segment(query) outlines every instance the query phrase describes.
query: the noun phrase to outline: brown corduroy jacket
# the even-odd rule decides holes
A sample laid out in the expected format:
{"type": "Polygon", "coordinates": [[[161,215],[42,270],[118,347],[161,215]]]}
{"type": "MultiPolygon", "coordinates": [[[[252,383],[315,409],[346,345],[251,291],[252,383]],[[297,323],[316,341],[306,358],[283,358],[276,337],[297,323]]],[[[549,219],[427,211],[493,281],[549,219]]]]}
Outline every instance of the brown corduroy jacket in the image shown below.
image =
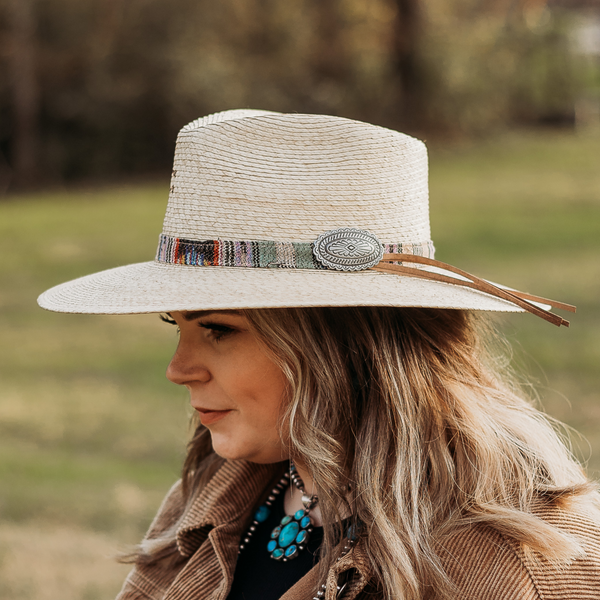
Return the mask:
{"type": "MultiPolygon", "coordinates": [[[[173,526],[180,520],[177,530],[177,543],[180,559],[152,565],[138,565],[130,573],[117,600],[225,600],[231,586],[241,536],[248,526],[254,510],[264,493],[281,475],[281,465],[258,465],[241,461],[226,461],[203,490],[193,500],[185,516],[180,487],[177,483],[167,496],[149,530],[148,537],[155,537],[173,526]]],[[[541,517],[578,538],[586,553],[569,564],[558,567],[524,553],[519,545],[486,526],[475,526],[448,539],[441,557],[446,571],[457,587],[457,600],[600,600],[600,525],[585,516],[553,508],[538,513],[541,517]]],[[[369,593],[371,570],[359,544],[332,567],[328,575],[326,600],[337,599],[336,585],[347,571],[353,570],[353,577],[343,590],[342,600],[355,600],[378,597],[369,593]]],[[[311,600],[323,582],[319,580],[314,568],[284,594],[281,600],[311,600]]]]}

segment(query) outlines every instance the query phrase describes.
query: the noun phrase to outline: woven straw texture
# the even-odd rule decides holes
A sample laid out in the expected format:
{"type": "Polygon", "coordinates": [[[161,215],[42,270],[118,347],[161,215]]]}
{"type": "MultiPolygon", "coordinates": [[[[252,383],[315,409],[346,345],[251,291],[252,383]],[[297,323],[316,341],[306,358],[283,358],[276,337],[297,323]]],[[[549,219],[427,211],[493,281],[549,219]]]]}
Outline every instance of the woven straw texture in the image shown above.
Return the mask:
{"type": "Polygon", "coordinates": [[[323,232],[341,227],[358,227],[374,233],[383,243],[422,242],[430,240],[427,176],[427,153],[423,143],[411,137],[382,128],[346,119],[314,115],[289,115],[267,114],[184,128],[177,140],[170,197],[162,232],[175,237],[201,240],[206,239],[270,240],[296,242],[310,242],[323,232]]]}
{"type": "MultiPolygon", "coordinates": [[[[384,244],[430,244],[426,149],[424,143],[398,132],[344,118],[315,115],[285,114],[251,110],[236,110],[210,115],[186,125],[178,135],[170,193],[163,228],[163,235],[190,240],[242,240],[310,243],[325,231],[345,227],[369,230],[384,244]]],[[[302,306],[353,306],[360,305],[417,306],[502,311],[522,311],[510,303],[477,291],[437,282],[374,272],[341,273],[327,270],[176,265],[154,261],[116,268],[59,285],[41,295],[37,302],[44,308],[60,312],[93,313],[136,313],[202,309],[302,306]]]]}
{"type": "Polygon", "coordinates": [[[165,265],[154,262],[146,262],[112,269],[78,279],[53,288],[39,298],[41,307],[60,312],[107,314],[139,313],[205,309],[225,309],[300,306],[353,306],[368,305],[391,306],[422,306],[520,312],[519,308],[507,302],[477,291],[436,282],[373,272],[345,273],[341,272],[276,269],[257,269],[234,267],[196,267],[181,265],[165,265]]]}

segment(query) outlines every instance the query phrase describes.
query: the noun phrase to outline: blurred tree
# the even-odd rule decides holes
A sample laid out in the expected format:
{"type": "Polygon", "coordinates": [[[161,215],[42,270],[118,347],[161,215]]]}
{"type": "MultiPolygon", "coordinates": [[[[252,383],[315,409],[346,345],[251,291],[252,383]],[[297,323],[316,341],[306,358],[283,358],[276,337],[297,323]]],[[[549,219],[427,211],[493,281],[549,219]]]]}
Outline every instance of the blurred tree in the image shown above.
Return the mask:
{"type": "MultiPolygon", "coordinates": [[[[184,123],[209,112],[247,106],[283,111],[322,112],[366,120],[420,135],[481,135],[495,128],[567,117],[572,111],[579,84],[569,53],[570,10],[541,0],[302,0],[287,3],[276,0],[37,0],[0,0],[0,10],[7,18],[0,25],[0,149],[11,165],[13,188],[34,180],[36,172],[54,180],[169,171],[176,132],[184,123]]],[[[0,190],[4,172],[0,159],[0,190]]]]}
{"type": "Polygon", "coordinates": [[[420,48],[423,35],[422,4],[419,0],[395,0],[397,8],[397,16],[395,30],[395,43],[392,49],[392,58],[397,75],[400,93],[398,100],[400,116],[399,122],[406,124],[406,129],[414,130],[425,127],[423,112],[427,101],[426,94],[426,72],[422,64],[420,48]]]}
{"type": "Polygon", "coordinates": [[[320,78],[341,81],[346,80],[348,63],[341,37],[341,30],[342,26],[340,8],[338,0],[311,0],[311,8],[315,15],[314,23],[315,39],[310,57],[311,68],[316,78],[320,78]]]}
{"type": "Polygon", "coordinates": [[[8,64],[13,120],[11,152],[12,158],[13,180],[18,187],[28,187],[34,184],[38,174],[38,143],[39,89],[36,68],[36,23],[33,0],[9,0],[4,7],[7,18],[9,39],[8,64]]]}
{"type": "Polygon", "coordinates": [[[571,11],[549,10],[546,0],[508,0],[448,2],[444,0],[426,0],[424,33],[420,41],[420,54],[428,100],[424,109],[427,114],[427,129],[465,135],[481,134],[503,127],[553,121],[567,122],[571,119],[579,82],[575,76],[568,43],[571,24],[571,11]]]}

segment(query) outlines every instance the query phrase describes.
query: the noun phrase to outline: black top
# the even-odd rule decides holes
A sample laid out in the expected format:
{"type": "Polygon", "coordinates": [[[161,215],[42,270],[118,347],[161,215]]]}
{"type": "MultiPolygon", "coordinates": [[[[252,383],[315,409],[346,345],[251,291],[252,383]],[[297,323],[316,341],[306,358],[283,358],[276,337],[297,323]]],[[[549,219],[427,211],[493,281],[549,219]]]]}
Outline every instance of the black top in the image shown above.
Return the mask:
{"type": "MultiPolygon", "coordinates": [[[[249,541],[239,555],[234,575],[233,584],[229,594],[226,600],[279,600],[283,594],[308,572],[318,561],[318,550],[322,542],[323,534],[323,527],[314,527],[307,545],[296,558],[284,562],[272,559],[267,549],[267,545],[271,538],[271,533],[285,515],[284,506],[284,493],[281,493],[272,505],[270,515],[264,522],[259,524],[249,541]]],[[[246,530],[242,537],[246,537],[246,530]]]]}

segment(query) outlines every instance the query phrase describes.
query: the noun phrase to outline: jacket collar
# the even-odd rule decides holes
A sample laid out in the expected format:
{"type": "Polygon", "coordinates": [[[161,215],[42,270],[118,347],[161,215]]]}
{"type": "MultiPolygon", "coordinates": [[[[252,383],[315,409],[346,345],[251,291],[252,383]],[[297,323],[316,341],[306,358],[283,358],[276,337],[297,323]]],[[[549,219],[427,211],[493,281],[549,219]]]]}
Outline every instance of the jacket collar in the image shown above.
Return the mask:
{"type": "MultiPolygon", "coordinates": [[[[209,482],[193,500],[177,531],[177,543],[179,551],[185,557],[191,557],[196,551],[212,529],[219,529],[221,533],[219,545],[232,546],[226,542],[229,538],[239,544],[239,534],[250,520],[253,511],[261,499],[265,497],[285,471],[287,463],[279,463],[268,465],[261,465],[244,461],[232,461],[226,460],[209,482]]],[[[344,590],[344,599],[352,599],[362,590],[371,578],[372,572],[368,558],[360,543],[334,564],[328,575],[326,600],[336,599],[336,589],[344,572],[353,571],[353,577],[344,590]]],[[[299,598],[298,592],[304,587],[314,589],[318,568],[315,567],[285,594],[284,598],[299,598]]],[[[236,555],[222,548],[221,553],[228,563],[230,558],[234,565],[229,565],[223,574],[232,578],[236,555]]]]}
{"type": "Polygon", "coordinates": [[[209,482],[192,501],[190,506],[178,529],[176,536],[179,552],[187,558],[193,554],[211,529],[225,524],[246,523],[261,498],[285,471],[285,463],[262,465],[245,461],[234,461],[226,460],[209,482]]]}
{"type": "Polygon", "coordinates": [[[352,548],[350,552],[337,561],[329,571],[327,579],[327,589],[325,600],[333,600],[337,598],[336,591],[338,585],[346,583],[343,595],[344,600],[351,600],[362,591],[372,578],[373,574],[370,564],[363,545],[359,544],[352,548]],[[351,572],[350,577],[347,581],[344,581],[344,574],[349,571],[351,572]]]}

